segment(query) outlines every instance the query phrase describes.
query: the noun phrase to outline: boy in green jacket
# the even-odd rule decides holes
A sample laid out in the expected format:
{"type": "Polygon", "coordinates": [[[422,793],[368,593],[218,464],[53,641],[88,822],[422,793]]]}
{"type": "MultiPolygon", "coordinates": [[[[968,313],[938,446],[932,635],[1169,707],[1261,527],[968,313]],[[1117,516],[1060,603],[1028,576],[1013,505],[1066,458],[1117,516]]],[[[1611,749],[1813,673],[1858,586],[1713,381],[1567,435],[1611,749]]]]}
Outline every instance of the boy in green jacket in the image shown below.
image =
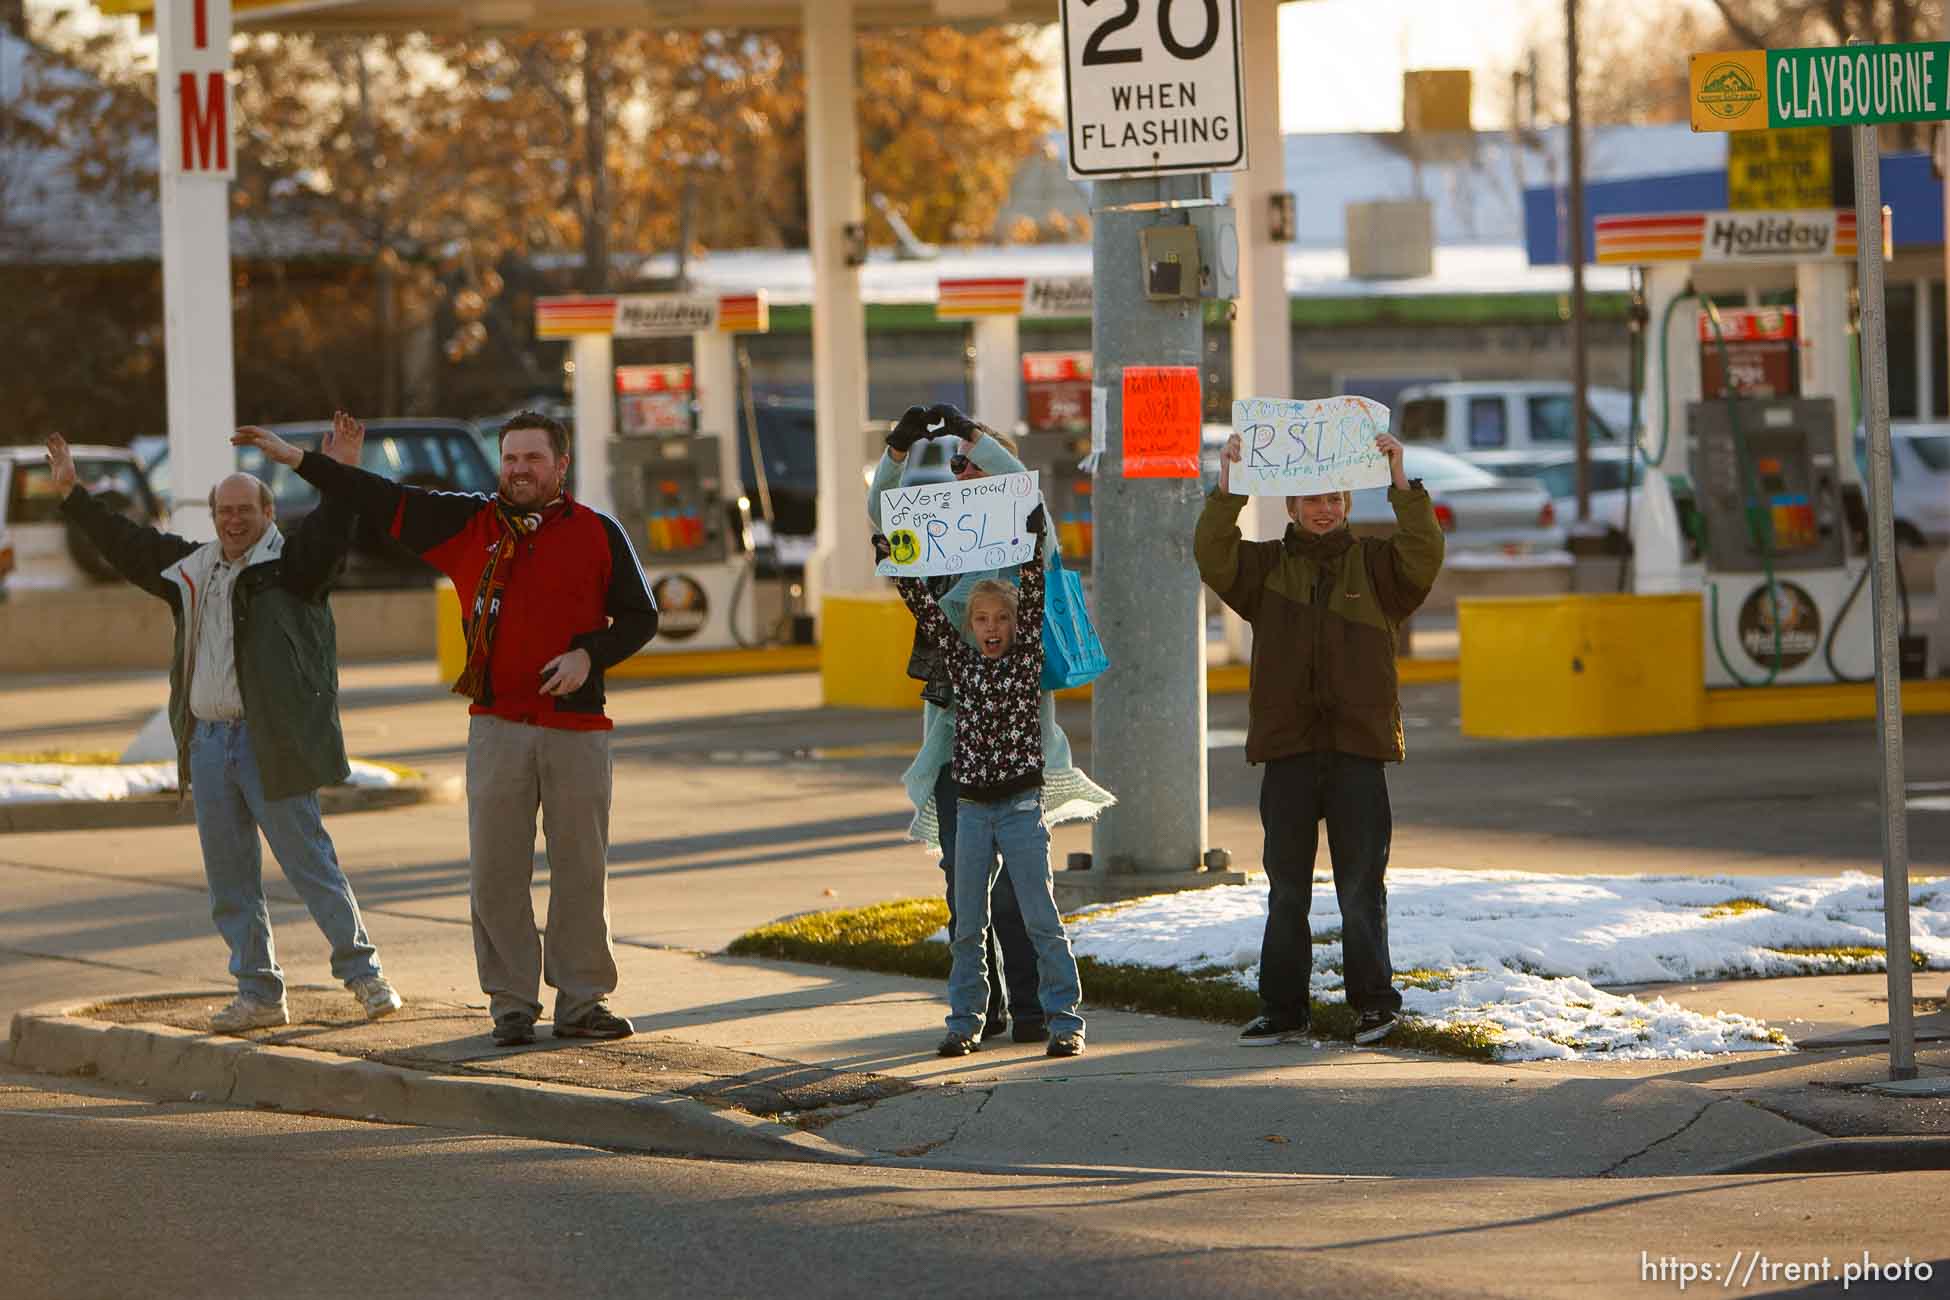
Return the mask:
{"type": "Polygon", "coordinates": [[[1242,1030],[1240,1043],[1253,1046],[1296,1041],[1309,1032],[1312,947],[1308,916],[1319,823],[1325,820],[1341,915],[1346,997],[1359,1017],[1354,1041],[1373,1044],[1393,1031],[1401,1004],[1388,952],[1384,877],[1393,827],[1383,765],[1405,757],[1396,678],[1397,629],[1424,601],[1443,561],[1444,540],[1427,490],[1404,475],[1402,444],[1386,433],[1376,438],[1393,471],[1389,498],[1399,526],[1392,539],[1355,539],[1347,527],[1349,493],[1288,497],[1289,527],[1280,541],[1244,543],[1236,520],[1250,498],[1230,492],[1231,467],[1242,459],[1241,438],[1236,432],[1224,449],[1219,482],[1196,525],[1195,554],[1202,579],[1253,627],[1247,761],[1265,765],[1260,801],[1270,893],[1260,966],[1261,1014],[1242,1030]]]}

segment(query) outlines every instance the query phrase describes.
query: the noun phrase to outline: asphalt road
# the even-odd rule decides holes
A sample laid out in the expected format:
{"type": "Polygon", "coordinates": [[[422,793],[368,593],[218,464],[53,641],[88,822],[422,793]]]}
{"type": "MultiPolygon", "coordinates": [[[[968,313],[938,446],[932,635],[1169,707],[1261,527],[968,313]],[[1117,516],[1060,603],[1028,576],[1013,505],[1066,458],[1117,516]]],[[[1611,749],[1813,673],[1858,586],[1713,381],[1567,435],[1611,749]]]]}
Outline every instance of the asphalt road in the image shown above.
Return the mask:
{"type": "Polygon", "coordinates": [[[85,1085],[0,1073],[0,1253],[9,1297],[486,1297],[546,1295],[600,1297],[1324,1297],[1574,1296],[1675,1293],[1678,1264],[1722,1269],[1760,1253],[1778,1275],[1739,1292],[1837,1296],[1846,1261],[1908,1262],[1911,1279],[1847,1292],[1881,1298],[1941,1294],[1950,1259],[1919,1249],[1950,1206],[1950,1174],[1642,1180],[1450,1180],[1005,1177],[658,1158],[552,1144],[149,1100],[85,1085]],[[1777,1270],[1828,1259],[1829,1285],[1784,1285],[1777,1270]]]}
{"type": "MultiPolygon", "coordinates": [[[[8,1296],[668,1294],[698,1295],[1511,1295],[1644,1293],[1646,1261],[1776,1258],[1945,1255],[1926,1225],[1950,1221],[1950,1175],[1704,1180],[1054,1180],[710,1163],[123,1098],[70,1081],[0,1077],[0,1252],[8,1296]]],[[[816,682],[801,678],[619,687],[611,915],[624,952],[667,945],[714,950],[751,925],[795,912],[935,891],[939,873],[901,834],[908,817],[896,781],[919,731],[916,718],[818,710],[816,682]]],[[[1490,744],[1457,736],[1453,687],[1408,692],[1411,762],[1394,773],[1397,866],[1511,866],[1531,869],[1796,873],[1877,866],[1873,733],[1868,724],[1611,742],[1490,744]]],[[[41,1000],[225,985],[222,948],[210,927],[194,828],[0,835],[0,1015],[41,1000]]],[[[467,935],[465,812],[450,804],[334,818],[330,825],[390,971],[422,996],[477,1000],[467,935]]],[[[459,774],[465,711],[420,665],[348,668],[343,713],[353,752],[459,774]]],[[[0,750],[117,748],[162,698],[158,677],[132,675],[0,684],[0,750]]],[[[1256,778],[1235,746],[1212,755],[1213,837],[1255,864],[1256,778]]],[[[324,944],[283,881],[269,880],[281,958],[294,981],[326,979],[324,944]]],[[[1950,784],[1950,719],[1911,720],[1911,780],[1950,784]]],[[[1946,813],[1917,811],[1911,822],[1919,873],[1946,862],[1946,813]]],[[[1243,699],[1215,697],[1210,722],[1221,743],[1245,725],[1243,699]]],[[[1065,708],[1064,719],[1088,764],[1088,709],[1065,708]]],[[[1057,832],[1057,853],[1089,846],[1086,826],[1057,832]]],[[[1815,1295],[1777,1279],[1766,1290],[1815,1295]]]]}

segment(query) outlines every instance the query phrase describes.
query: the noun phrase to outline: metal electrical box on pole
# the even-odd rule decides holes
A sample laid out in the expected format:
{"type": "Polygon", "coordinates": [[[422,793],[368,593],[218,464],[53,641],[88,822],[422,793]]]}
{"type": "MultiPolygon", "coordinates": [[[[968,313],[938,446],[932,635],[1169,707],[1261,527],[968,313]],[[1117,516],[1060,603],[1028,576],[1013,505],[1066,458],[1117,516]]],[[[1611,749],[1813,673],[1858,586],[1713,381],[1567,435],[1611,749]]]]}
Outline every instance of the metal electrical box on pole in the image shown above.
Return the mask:
{"type": "Polygon", "coordinates": [[[1066,904],[1242,880],[1243,874],[1208,869],[1205,602],[1191,541],[1204,499],[1198,461],[1204,299],[1233,296],[1238,277],[1238,246],[1232,211],[1210,199],[1208,172],[1245,166],[1244,99],[1236,0],[1174,5],[1167,0],[1130,0],[1120,7],[1062,0],[1071,176],[1094,182],[1093,215],[1093,614],[1111,665],[1093,689],[1091,769],[1119,799],[1095,826],[1090,870],[1058,873],[1057,888],[1066,904]],[[1170,436],[1189,433],[1189,453],[1181,457],[1132,440],[1139,419],[1155,423],[1160,409],[1170,409],[1170,436]],[[1172,399],[1127,411],[1127,397],[1155,379],[1172,399]]]}

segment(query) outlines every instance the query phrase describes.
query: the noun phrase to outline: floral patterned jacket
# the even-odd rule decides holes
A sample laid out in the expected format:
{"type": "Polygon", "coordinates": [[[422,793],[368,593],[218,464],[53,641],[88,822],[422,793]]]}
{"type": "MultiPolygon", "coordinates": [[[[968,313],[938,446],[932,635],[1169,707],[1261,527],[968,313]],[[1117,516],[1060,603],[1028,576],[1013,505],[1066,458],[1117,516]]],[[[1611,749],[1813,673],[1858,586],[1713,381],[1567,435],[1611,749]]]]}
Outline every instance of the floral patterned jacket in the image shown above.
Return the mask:
{"type": "Polygon", "coordinates": [[[945,616],[924,579],[899,579],[896,586],[915,616],[919,632],[944,656],[956,695],[953,773],[965,800],[990,803],[1042,785],[1044,760],[1040,717],[1044,648],[1042,643],[1045,572],[1040,562],[1021,565],[1015,640],[1007,653],[990,659],[968,644],[945,616]]]}

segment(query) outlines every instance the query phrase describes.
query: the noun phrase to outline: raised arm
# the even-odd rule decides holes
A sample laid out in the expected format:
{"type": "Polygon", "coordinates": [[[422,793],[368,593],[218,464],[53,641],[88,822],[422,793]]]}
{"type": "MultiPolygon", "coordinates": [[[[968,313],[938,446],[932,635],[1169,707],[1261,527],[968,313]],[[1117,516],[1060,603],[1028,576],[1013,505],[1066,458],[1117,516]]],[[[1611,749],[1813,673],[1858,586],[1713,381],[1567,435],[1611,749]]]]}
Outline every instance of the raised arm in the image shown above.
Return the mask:
{"type": "Polygon", "coordinates": [[[1410,617],[1426,598],[1441,568],[1446,553],[1446,541],[1435,514],[1432,498],[1420,481],[1406,479],[1402,444],[1390,435],[1380,435],[1376,444],[1388,455],[1393,473],[1388,499],[1397,519],[1397,529],[1385,546],[1386,564],[1370,563],[1370,577],[1383,613],[1397,624],[1410,617]]]}
{"type": "Polygon", "coordinates": [[[1026,472],[1026,466],[1000,442],[991,436],[986,428],[969,419],[957,408],[949,404],[940,404],[928,409],[927,416],[940,425],[936,435],[954,435],[969,445],[967,453],[971,461],[989,475],[1000,475],[1026,472]]]}
{"type": "Polygon", "coordinates": [[[1017,644],[1027,649],[1040,652],[1042,646],[1047,570],[1040,554],[1045,545],[1046,515],[1043,505],[1039,503],[1030,514],[1024,526],[1036,539],[1038,555],[1019,567],[1019,590],[1016,637],[1017,644]]]}
{"type": "MultiPolygon", "coordinates": [[[[901,597],[915,617],[918,635],[948,655],[950,659],[974,653],[948,619],[925,578],[896,578],[896,587],[901,597]]],[[[888,539],[877,533],[870,539],[877,560],[890,558],[891,548],[888,539]]]]}
{"type": "Polygon", "coordinates": [[[882,509],[882,492],[899,487],[901,481],[904,457],[897,461],[890,451],[884,453],[877,464],[867,495],[867,512],[875,532],[883,530],[882,509]]]}
{"type": "Polygon", "coordinates": [[[462,530],[488,502],[488,498],[469,493],[439,492],[403,485],[356,467],[356,452],[363,441],[364,429],[358,422],[342,412],[335,416],[335,437],[354,451],[353,464],[343,463],[321,454],[304,452],[268,430],[251,425],[241,429],[232,438],[233,445],[257,447],[269,459],[292,468],[323,495],[343,497],[356,514],[367,519],[420,556],[426,554],[462,530]]]}
{"type": "Polygon", "coordinates": [[[610,570],[604,610],[610,621],[607,627],[573,637],[571,645],[588,653],[596,667],[605,670],[638,652],[655,634],[659,620],[658,607],[633,548],[621,526],[615,520],[598,512],[609,542],[610,570]]]}
{"type": "MultiPolygon", "coordinates": [[[[319,600],[341,573],[354,538],[358,514],[345,497],[321,494],[317,507],[286,535],[283,571],[285,588],[309,600],[319,600]]],[[[325,456],[342,464],[357,464],[363,439],[346,438],[337,427],[325,435],[321,449],[325,456]]]]}
{"type": "Polygon", "coordinates": [[[918,406],[912,406],[891,426],[886,438],[886,449],[877,465],[868,489],[867,510],[875,531],[880,532],[883,527],[881,508],[882,492],[899,487],[905,461],[915,443],[928,437],[927,425],[930,418],[927,411],[918,406]]]}
{"type": "Polygon", "coordinates": [[[168,600],[174,597],[175,587],[161,576],[162,571],[197,549],[197,544],[181,537],[138,524],[106,508],[78,484],[72,456],[63,436],[56,434],[47,439],[47,453],[55,490],[62,497],[61,510],[64,517],[82,530],[123,578],[150,594],[168,600]]]}

